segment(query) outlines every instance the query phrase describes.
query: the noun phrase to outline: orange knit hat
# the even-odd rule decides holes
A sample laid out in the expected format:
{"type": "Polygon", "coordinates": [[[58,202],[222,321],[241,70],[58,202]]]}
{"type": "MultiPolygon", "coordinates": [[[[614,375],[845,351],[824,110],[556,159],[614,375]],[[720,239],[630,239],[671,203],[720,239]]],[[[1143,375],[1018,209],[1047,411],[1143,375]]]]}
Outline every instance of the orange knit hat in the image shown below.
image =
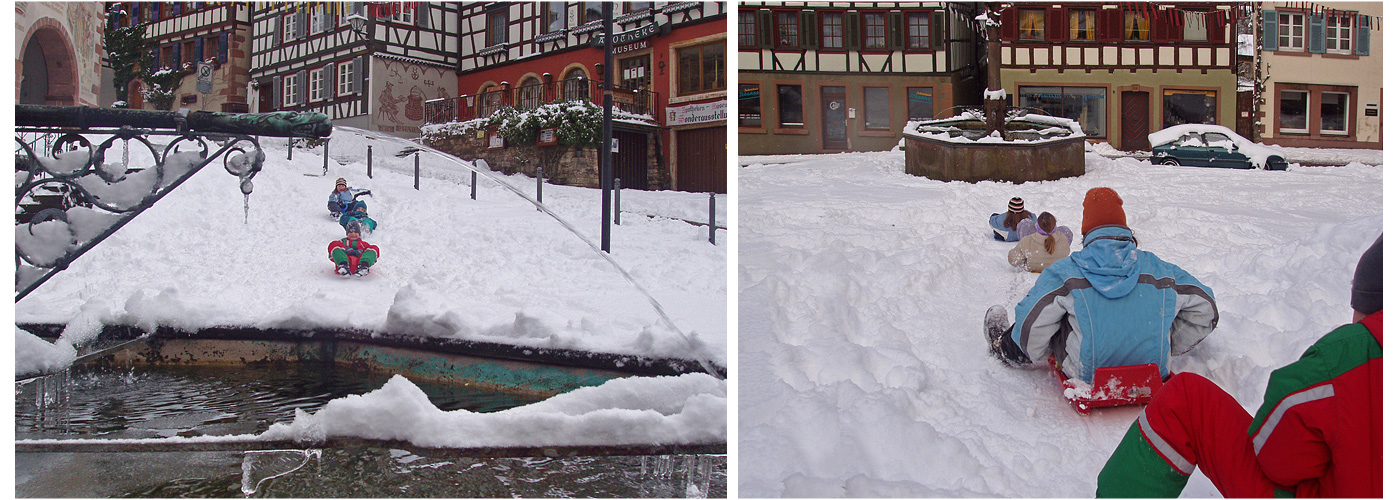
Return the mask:
{"type": "Polygon", "coordinates": [[[1122,206],[1123,202],[1117,193],[1109,187],[1098,187],[1087,191],[1083,201],[1083,215],[1082,232],[1084,236],[1097,227],[1105,225],[1115,225],[1126,226],[1126,218],[1122,206]]]}

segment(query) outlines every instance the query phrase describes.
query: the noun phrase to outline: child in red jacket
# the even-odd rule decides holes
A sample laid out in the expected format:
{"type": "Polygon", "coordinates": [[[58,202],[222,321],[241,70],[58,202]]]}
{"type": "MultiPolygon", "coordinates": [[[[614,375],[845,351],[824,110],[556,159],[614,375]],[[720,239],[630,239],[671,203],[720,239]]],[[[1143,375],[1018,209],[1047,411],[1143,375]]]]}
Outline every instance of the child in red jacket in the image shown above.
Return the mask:
{"type": "Polygon", "coordinates": [[[1272,372],[1262,406],[1254,417],[1211,381],[1194,373],[1181,373],[1171,378],[1153,398],[1122,440],[1098,476],[1098,497],[1178,497],[1196,465],[1226,497],[1294,496],[1299,497],[1382,497],[1382,235],[1361,257],[1353,279],[1351,300],[1355,322],[1333,330],[1307,349],[1298,361],[1272,372]]]}
{"type": "Polygon", "coordinates": [[[369,268],[376,262],[379,255],[379,248],[360,239],[360,223],[356,220],[351,220],[346,225],[346,237],[342,239],[331,242],[328,247],[329,257],[336,265],[336,272],[344,277],[353,274],[357,276],[366,276],[369,272],[369,268]]]}

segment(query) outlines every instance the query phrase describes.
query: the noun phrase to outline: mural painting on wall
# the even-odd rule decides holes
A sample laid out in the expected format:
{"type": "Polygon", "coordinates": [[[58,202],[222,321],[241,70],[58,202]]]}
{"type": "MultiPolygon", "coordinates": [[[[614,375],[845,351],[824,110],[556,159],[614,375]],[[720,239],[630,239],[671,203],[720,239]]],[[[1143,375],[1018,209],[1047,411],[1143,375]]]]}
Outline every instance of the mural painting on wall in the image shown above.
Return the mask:
{"type": "MultiPolygon", "coordinates": [[[[74,57],[78,59],[78,66],[81,75],[83,69],[98,67],[98,58],[101,52],[98,40],[101,36],[99,30],[102,26],[101,21],[105,20],[105,14],[100,3],[85,2],[62,3],[66,10],[66,14],[74,51],[74,57]]],[[[86,81],[89,79],[80,77],[78,83],[86,83],[96,87],[98,82],[86,81]]],[[[79,95],[78,100],[85,100],[83,96],[79,95]]]]}
{"type": "Polygon", "coordinates": [[[382,66],[384,76],[376,83],[378,108],[374,118],[375,126],[381,132],[420,132],[420,127],[425,118],[425,102],[430,99],[445,98],[455,94],[449,86],[455,86],[455,75],[449,70],[384,59],[377,59],[382,66]]]}

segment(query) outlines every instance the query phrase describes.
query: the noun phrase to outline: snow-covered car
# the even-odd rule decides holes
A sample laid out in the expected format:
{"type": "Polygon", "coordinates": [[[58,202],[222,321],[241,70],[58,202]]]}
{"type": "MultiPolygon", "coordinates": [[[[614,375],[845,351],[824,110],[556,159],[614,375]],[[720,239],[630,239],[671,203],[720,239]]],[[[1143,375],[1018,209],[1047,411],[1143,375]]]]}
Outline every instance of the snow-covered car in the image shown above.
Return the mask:
{"type": "Polygon", "coordinates": [[[1149,134],[1148,138],[1152,146],[1151,163],[1159,165],[1177,165],[1247,169],[1254,168],[1264,168],[1268,170],[1286,170],[1288,165],[1283,152],[1276,148],[1255,144],[1223,126],[1200,124],[1184,124],[1174,126],[1149,134]]]}

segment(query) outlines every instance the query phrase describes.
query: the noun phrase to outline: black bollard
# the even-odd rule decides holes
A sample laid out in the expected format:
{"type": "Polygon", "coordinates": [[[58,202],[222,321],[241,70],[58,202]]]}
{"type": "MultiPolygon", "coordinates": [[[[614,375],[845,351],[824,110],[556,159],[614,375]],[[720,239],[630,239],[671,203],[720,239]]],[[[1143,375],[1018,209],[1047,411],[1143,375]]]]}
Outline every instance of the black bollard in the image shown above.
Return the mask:
{"type": "Polygon", "coordinates": [[[709,199],[709,239],[710,243],[716,245],[715,239],[716,229],[716,194],[711,191],[709,199]]]}
{"type": "Polygon", "coordinates": [[[414,153],[415,164],[414,167],[414,189],[419,190],[420,164],[420,158],[418,153],[414,153]]]}
{"type": "Polygon", "coordinates": [[[293,144],[293,142],[294,138],[290,137],[288,137],[288,161],[292,160],[292,153],[294,149],[293,144]]]}
{"type": "Polygon", "coordinates": [[[476,186],[477,172],[472,169],[471,176],[471,199],[474,200],[476,199],[476,186]]]}
{"type": "Polygon", "coordinates": [[[620,225],[620,203],[621,181],[619,178],[614,178],[614,212],[615,210],[614,219],[614,225],[620,225]]]}
{"type": "Polygon", "coordinates": [[[372,145],[367,145],[367,173],[369,178],[372,179],[372,145]]]}
{"type": "Polygon", "coordinates": [[[329,145],[329,139],[327,138],[323,146],[323,175],[328,175],[328,167],[329,145]]]}
{"type": "Polygon", "coordinates": [[[536,167],[536,200],[542,205],[543,174],[543,167],[536,167]]]}

